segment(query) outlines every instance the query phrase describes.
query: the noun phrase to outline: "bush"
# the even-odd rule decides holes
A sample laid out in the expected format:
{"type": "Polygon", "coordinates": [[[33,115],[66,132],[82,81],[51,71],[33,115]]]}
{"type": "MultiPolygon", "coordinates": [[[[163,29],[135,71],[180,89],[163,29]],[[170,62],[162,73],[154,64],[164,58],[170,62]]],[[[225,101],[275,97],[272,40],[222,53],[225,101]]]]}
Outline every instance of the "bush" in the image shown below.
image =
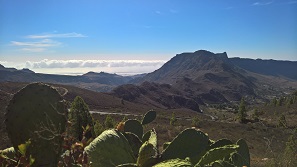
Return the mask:
{"type": "MultiPolygon", "coordinates": [[[[68,115],[68,119],[71,123],[71,125],[68,129],[68,134],[73,137],[77,139],[79,141],[81,141],[83,137],[83,132],[85,127],[86,128],[88,126],[92,128],[93,128],[93,119],[90,113],[89,114],[89,110],[88,106],[80,96],[77,96],[74,100],[72,104],[68,115]]],[[[93,136],[95,136],[93,129],[92,132],[93,136]]]]}
{"type": "Polygon", "coordinates": [[[105,128],[114,128],[116,124],[113,118],[109,115],[107,115],[105,120],[104,123],[105,128]]]}
{"type": "Polygon", "coordinates": [[[192,124],[190,124],[194,127],[199,127],[200,126],[200,122],[201,120],[197,117],[195,116],[192,120],[192,124]]]}
{"type": "Polygon", "coordinates": [[[172,126],[176,125],[177,120],[174,112],[173,112],[170,119],[170,125],[174,125],[172,126]]]}
{"type": "Polygon", "coordinates": [[[98,136],[105,130],[104,126],[97,120],[95,123],[94,128],[95,135],[98,136]]]}
{"type": "Polygon", "coordinates": [[[238,118],[241,124],[242,123],[246,120],[247,113],[246,115],[247,109],[246,111],[246,106],[244,98],[242,98],[240,104],[238,112],[238,118]]]}

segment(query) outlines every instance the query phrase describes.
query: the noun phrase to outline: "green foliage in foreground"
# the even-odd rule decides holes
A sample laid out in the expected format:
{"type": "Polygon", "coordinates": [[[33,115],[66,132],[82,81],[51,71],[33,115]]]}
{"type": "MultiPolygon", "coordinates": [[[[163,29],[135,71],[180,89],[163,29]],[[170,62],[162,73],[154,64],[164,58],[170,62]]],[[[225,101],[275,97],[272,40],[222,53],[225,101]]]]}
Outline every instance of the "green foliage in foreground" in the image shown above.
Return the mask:
{"type": "Polygon", "coordinates": [[[28,85],[15,94],[7,107],[6,118],[5,122],[8,135],[15,150],[18,154],[20,151],[19,146],[26,143],[30,140],[31,143],[27,150],[27,154],[31,155],[35,159],[34,166],[55,166],[58,161],[58,156],[61,152],[63,136],[61,135],[65,132],[66,124],[66,116],[67,110],[66,105],[59,93],[53,88],[48,85],[38,83],[34,83],[28,85]]]}
{"type": "MultiPolygon", "coordinates": [[[[182,131],[171,141],[163,144],[164,150],[160,153],[157,140],[157,132],[153,129],[144,133],[143,126],[153,121],[156,117],[156,111],[150,111],[143,116],[142,121],[134,120],[128,120],[119,123],[116,129],[112,128],[104,131],[92,141],[86,140],[85,135],[87,131],[90,131],[90,126],[88,126],[81,132],[79,128],[77,134],[82,136],[82,140],[77,139],[71,140],[77,136],[65,136],[60,132],[56,134],[60,138],[64,137],[64,141],[56,142],[47,136],[47,142],[43,141],[43,137],[35,138],[29,132],[27,140],[20,143],[13,149],[9,148],[0,152],[0,166],[6,166],[7,164],[31,166],[82,166],[107,167],[124,166],[129,167],[133,166],[142,167],[152,167],[150,166],[161,167],[165,166],[186,167],[227,166],[250,166],[250,157],[249,150],[245,141],[241,139],[234,143],[227,139],[223,139],[216,141],[211,140],[206,133],[194,128],[189,128],[182,131]],[[59,148],[55,155],[48,154],[55,158],[50,159],[42,153],[50,151],[48,147],[58,147],[59,148]],[[44,148],[35,150],[31,146],[37,147],[35,143],[41,142],[45,144],[44,148]],[[47,160],[47,164],[41,164],[42,159],[36,154],[40,153],[47,160]]],[[[66,129],[65,120],[56,119],[54,123],[53,120],[50,125],[56,127],[63,125],[60,129],[66,129]],[[55,122],[58,120],[62,122],[55,122]]],[[[60,101],[55,101],[50,103],[45,101],[45,106],[52,106],[60,101]]],[[[20,102],[25,109],[27,104],[25,99],[21,99],[20,102]]],[[[83,106],[72,106],[73,109],[88,109],[83,106]]],[[[39,106],[38,103],[29,103],[33,108],[39,106]]],[[[43,112],[48,115],[51,111],[44,109],[43,112]]],[[[85,119],[87,123],[90,120],[87,113],[85,119]]],[[[10,117],[10,121],[14,122],[16,118],[10,117]]],[[[21,117],[16,120],[24,123],[21,117]]],[[[32,118],[39,120],[33,114],[32,118]]],[[[55,110],[60,107],[54,107],[55,110]]],[[[100,129],[99,123],[97,128],[100,129]]],[[[12,103],[10,108],[13,108],[12,103]]],[[[11,134],[11,139],[14,139],[11,134]]]]}
{"type": "Polygon", "coordinates": [[[123,123],[120,123],[116,129],[105,131],[86,147],[85,151],[89,154],[91,166],[101,166],[103,165],[107,167],[118,166],[130,166],[147,167],[154,166],[158,167],[173,166],[179,167],[183,166],[194,167],[215,166],[227,164],[231,166],[250,166],[250,159],[249,150],[245,141],[241,139],[234,143],[226,139],[222,139],[214,142],[208,138],[208,135],[201,131],[192,128],[186,129],[179,134],[170,142],[165,143],[163,153],[158,152],[157,134],[154,129],[151,130],[143,134],[141,123],[136,120],[128,120],[123,123]],[[140,142],[141,146],[135,146],[135,143],[139,143],[140,142]],[[134,134],[133,137],[128,137],[130,134],[134,134]]]}

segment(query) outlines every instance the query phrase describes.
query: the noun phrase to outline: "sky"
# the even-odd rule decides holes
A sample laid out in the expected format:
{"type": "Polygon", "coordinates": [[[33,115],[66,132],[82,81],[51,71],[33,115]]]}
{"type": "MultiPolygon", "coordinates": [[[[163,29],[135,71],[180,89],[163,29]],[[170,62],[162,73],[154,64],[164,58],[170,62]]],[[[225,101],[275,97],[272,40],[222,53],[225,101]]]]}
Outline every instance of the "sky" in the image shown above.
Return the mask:
{"type": "Polygon", "coordinates": [[[81,74],[89,71],[117,73],[124,75],[151,72],[157,69],[177,54],[185,52],[192,52],[202,49],[217,53],[227,52],[229,57],[272,59],[297,61],[297,0],[156,0],[41,0],[0,0],[0,63],[6,67],[14,67],[19,69],[28,68],[36,72],[59,74],[81,74]]]}

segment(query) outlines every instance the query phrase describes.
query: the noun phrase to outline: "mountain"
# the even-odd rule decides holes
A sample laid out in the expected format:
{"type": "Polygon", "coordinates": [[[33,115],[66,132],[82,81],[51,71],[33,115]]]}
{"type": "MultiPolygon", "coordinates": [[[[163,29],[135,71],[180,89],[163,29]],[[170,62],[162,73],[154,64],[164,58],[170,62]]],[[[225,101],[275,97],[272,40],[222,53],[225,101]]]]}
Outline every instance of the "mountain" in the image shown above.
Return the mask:
{"type": "MultiPolygon", "coordinates": [[[[116,74],[89,72],[85,74],[77,76],[59,75],[45,74],[35,73],[28,69],[18,70],[14,68],[6,68],[0,64],[0,82],[42,82],[69,85],[100,92],[108,92],[112,91],[114,95],[123,99],[146,104],[158,105],[164,108],[181,107],[185,107],[189,101],[194,100],[197,104],[222,103],[233,101],[239,101],[242,97],[246,97],[251,101],[258,99],[262,101],[266,99],[270,99],[278,95],[283,95],[297,88],[297,62],[270,60],[258,60],[235,58],[228,58],[227,53],[214,53],[204,50],[199,50],[192,53],[179,53],[157,70],[151,73],[132,76],[121,76],[116,74]],[[183,100],[188,102],[182,104],[178,99],[183,96],[183,100]],[[131,96],[128,99],[118,92],[131,96]],[[141,91],[134,94],[130,94],[136,90],[141,91]],[[170,85],[170,90],[163,85],[170,85]],[[173,102],[179,104],[174,107],[173,102]],[[136,96],[130,99],[134,95],[136,96]]],[[[185,108],[193,108],[192,106],[185,108]]]]}
{"type": "Polygon", "coordinates": [[[254,95],[254,89],[256,86],[247,76],[243,75],[243,70],[230,63],[226,53],[221,53],[215,54],[211,52],[203,50],[200,50],[193,53],[186,53],[178,54],[166,63],[159,69],[135,81],[137,83],[141,83],[145,81],[169,84],[178,89],[188,93],[191,98],[196,99],[202,98],[207,101],[225,102],[229,100],[237,100],[241,98],[241,96],[248,95],[254,95]]]}
{"type": "MultiPolygon", "coordinates": [[[[132,83],[140,84],[144,82],[154,82],[160,84],[168,84],[179,91],[188,98],[205,102],[206,103],[218,103],[234,101],[238,101],[243,97],[248,97],[252,99],[256,98],[267,99],[269,94],[271,97],[275,92],[279,93],[280,92],[284,93],[286,88],[297,89],[297,83],[294,77],[297,73],[295,62],[273,61],[269,61],[268,66],[273,62],[279,68],[288,64],[293,64],[284,69],[287,70],[269,70],[274,67],[270,67],[267,71],[266,69],[261,69],[261,63],[257,64],[255,69],[252,69],[252,62],[246,62],[246,59],[229,59],[226,52],[217,54],[204,50],[199,50],[193,53],[186,53],[178,54],[166,63],[159,69],[140,78],[133,80],[132,83]],[[290,69],[287,73],[285,72],[290,69]]],[[[268,63],[265,60],[263,64],[268,63]]]]}
{"type": "Polygon", "coordinates": [[[241,58],[235,57],[237,58],[230,58],[229,61],[235,65],[239,67],[252,72],[261,74],[266,75],[283,77],[294,80],[297,80],[297,61],[285,61],[273,60],[269,60],[255,59],[257,60],[251,59],[241,58]]]}
{"type": "Polygon", "coordinates": [[[37,73],[28,69],[18,70],[14,68],[6,68],[0,64],[0,82],[5,82],[9,81],[12,82],[41,82],[61,84],[72,85],[83,88],[96,91],[107,92],[111,90],[117,86],[127,83],[131,80],[138,77],[136,76],[122,76],[115,74],[111,74],[103,72],[97,73],[93,72],[89,72],[85,74],[77,76],[47,74],[37,73]]]}

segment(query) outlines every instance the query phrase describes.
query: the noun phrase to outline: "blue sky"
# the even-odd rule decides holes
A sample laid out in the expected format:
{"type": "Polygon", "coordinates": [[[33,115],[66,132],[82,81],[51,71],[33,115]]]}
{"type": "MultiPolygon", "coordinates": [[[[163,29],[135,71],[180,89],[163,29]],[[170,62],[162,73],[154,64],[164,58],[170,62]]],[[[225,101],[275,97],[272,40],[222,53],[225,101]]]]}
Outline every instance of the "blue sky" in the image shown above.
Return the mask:
{"type": "Polygon", "coordinates": [[[190,52],[203,49],[217,53],[226,51],[229,57],[259,58],[266,59],[289,60],[297,61],[297,0],[156,0],[45,0],[0,0],[0,64],[21,68],[26,67],[38,72],[57,73],[81,73],[90,70],[123,73],[136,73],[153,71],[176,54],[184,52],[190,52]]]}

